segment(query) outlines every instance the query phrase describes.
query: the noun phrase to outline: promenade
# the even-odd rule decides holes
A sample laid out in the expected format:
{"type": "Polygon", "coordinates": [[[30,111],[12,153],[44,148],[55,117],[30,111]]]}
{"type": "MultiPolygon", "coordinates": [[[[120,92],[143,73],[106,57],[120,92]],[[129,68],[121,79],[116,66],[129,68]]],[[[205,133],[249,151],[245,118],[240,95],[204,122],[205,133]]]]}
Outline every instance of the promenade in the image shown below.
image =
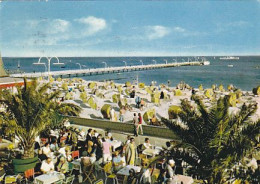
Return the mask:
{"type": "Polygon", "coordinates": [[[44,72],[28,73],[22,73],[9,75],[12,77],[25,77],[30,78],[45,77],[50,76],[67,77],[73,77],[73,76],[77,77],[80,75],[84,76],[87,75],[96,75],[108,73],[113,73],[126,72],[144,70],[149,70],[154,69],[171,67],[188,66],[197,66],[204,65],[204,62],[199,61],[196,61],[192,62],[179,62],[162,64],[158,64],[140,65],[129,66],[109,67],[102,68],[88,69],[69,70],[57,71],[44,72]]]}

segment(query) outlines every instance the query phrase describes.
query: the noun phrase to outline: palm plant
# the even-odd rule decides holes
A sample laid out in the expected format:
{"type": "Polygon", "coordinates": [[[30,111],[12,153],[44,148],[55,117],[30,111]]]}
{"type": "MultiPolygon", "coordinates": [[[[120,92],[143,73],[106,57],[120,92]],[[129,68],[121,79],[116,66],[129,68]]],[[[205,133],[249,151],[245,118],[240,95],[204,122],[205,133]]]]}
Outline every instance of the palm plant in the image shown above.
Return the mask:
{"type": "Polygon", "coordinates": [[[257,108],[255,104],[243,105],[240,111],[235,115],[229,115],[229,104],[226,98],[221,98],[210,108],[206,108],[200,97],[195,97],[194,99],[196,106],[192,106],[190,102],[184,100],[181,104],[182,112],[178,114],[180,121],[172,121],[162,118],[163,123],[176,134],[179,138],[175,146],[170,153],[170,155],[176,155],[176,148],[181,147],[179,156],[193,168],[190,170],[190,174],[194,174],[213,183],[224,183],[223,179],[229,177],[224,173],[231,168],[245,156],[253,151],[260,132],[260,121],[252,122],[250,118],[255,112],[257,108]]]}
{"type": "Polygon", "coordinates": [[[17,92],[13,93],[9,90],[4,90],[0,91],[0,105],[6,109],[6,111],[0,113],[0,118],[3,125],[7,126],[7,128],[11,134],[15,135],[20,142],[22,147],[24,150],[23,159],[30,158],[34,158],[34,145],[35,139],[41,132],[50,127],[57,124],[61,123],[64,119],[62,115],[78,115],[81,110],[81,108],[76,105],[63,103],[61,104],[56,101],[59,95],[59,91],[55,92],[51,92],[49,84],[38,84],[36,80],[28,81],[24,79],[24,87],[17,87],[17,92]]]}

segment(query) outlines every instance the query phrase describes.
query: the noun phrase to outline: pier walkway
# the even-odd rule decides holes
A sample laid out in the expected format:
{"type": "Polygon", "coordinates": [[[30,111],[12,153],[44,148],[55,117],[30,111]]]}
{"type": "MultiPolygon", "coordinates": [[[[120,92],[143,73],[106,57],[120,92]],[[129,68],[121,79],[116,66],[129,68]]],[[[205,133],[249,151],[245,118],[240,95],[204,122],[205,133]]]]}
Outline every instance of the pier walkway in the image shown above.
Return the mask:
{"type": "MultiPolygon", "coordinates": [[[[68,117],[70,122],[75,125],[92,128],[97,128],[105,130],[110,132],[114,132],[133,134],[134,130],[134,124],[126,122],[122,123],[123,122],[114,122],[109,120],[101,119],[92,119],[76,117],[68,117]]],[[[166,127],[155,126],[147,125],[142,125],[144,134],[146,136],[168,139],[178,139],[174,133],[169,129],[166,127]]]]}
{"type": "Polygon", "coordinates": [[[71,77],[75,76],[77,77],[80,75],[86,76],[87,75],[96,75],[108,73],[112,73],[127,72],[131,71],[148,70],[160,68],[174,67],[183,66],[195,66],[204,65],[204,62],[199,61],[196,61],[192,62],[179,62],[162,64],[158,64],[140,65],[129,66],[109,67],[104,68],[86,69],[70,70],[56,71],[46,72],[26,73],[12,74],[11,77],[25,77],[32,78],[52,76],[63,77],[71,77]]]}

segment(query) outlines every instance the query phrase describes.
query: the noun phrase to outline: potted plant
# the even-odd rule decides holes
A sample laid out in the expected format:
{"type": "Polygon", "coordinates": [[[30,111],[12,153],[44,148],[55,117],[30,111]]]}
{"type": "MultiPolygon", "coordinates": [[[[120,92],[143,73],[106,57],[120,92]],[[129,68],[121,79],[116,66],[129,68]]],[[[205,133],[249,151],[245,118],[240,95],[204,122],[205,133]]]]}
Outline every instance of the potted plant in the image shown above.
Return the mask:
{"type": "Polygon", "coordinates": [[[14,93],[8,89],[0,91],[0,105],[6,109],[0,113],[0,119],[3,125],[7,127],[15,138],[18,139],[21,146],[24,151],[20,160],[15,158],[13,161],[15,172],[22,172],[26,170],[34,167],[38,160],[34,153],[34,146],[35,138],[40,135],[41,132],[49,128],[62,122],[64,118],[62,115],[66,115],[77,116],[82,109],[76,105],[65,103],[60,103],[56,100],[61,92],[57,91],[54,92],[50,90],[50,85],[46,83],[39,84],[36,80],[28,81],[24,78],[24,86],[20,87],[17,87],[17,91],[18,92],[14,93]]]}

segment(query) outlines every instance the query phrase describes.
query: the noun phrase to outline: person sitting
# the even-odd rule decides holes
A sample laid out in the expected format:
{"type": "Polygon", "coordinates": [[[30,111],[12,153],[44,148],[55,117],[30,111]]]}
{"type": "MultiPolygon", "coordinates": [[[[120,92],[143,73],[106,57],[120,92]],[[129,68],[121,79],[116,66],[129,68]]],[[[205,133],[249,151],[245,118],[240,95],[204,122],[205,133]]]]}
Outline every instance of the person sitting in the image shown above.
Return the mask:
{"type": "Polygon", "coordinates": [[[47,159],[47,155],[43,154],[43,153],[42,149],[39,149],[38,152],[38,158],[42,161],[47,159]]]}
{"type": "Polygon", "coordinates": [[[135,170],[131,168],[129,171],[129,176],[128,176],[125,178],[123,183],[126,184],[135,184],[136,182],[136,177],[135,170]]]}
{"type": "Polygon", "coordinates": [[[45,143],[45,145],[42,149],[43,155],[44,153],[47,157],[51,152],[49,143],[45,143]]]}
{"type": "Polygon", "coordinates": [[[72,156],[70,150],[66,150],[66,154],[65,157],[69,163],[70,162],[72,161],[72,156]]]}
{"type": "Polygon", "coordinates": [[[57,143],[57,140],[54,140],[52,144],[50,146],[51,151],[55,152],[59,150],[59,147],[57,143]]]}
{"type": "Polygon", "coordinates": [[[68,163],[65,158],[66,157],[62,157],[61,156],[60,161],[57,167],[57,171],[63,173],[63,174],[67,173],[69,168],[68,163]]]}
{"type": "Polygon", "coordinates": [[[41,167],[41,171],[43,174],[47,173],[51,171],[54,171],[54,164],[51,158],[49,156],[46,161],[45,159],[42,163],[41,167]]]}
{"type": "Polygon", "coordinates": [[[114,171],[116,172],[120,170],[120,169],[124,167],[125,162],[123,162],[122,158],[120,157],[122,156],[120,156],[118,151],[116,151],[115,150],[113,159],[112,162],[113,160],[114,171]]]}
{"type": "Polygon", "coordinates": [[[160,126],[161,125],[159,121],[158,120],[154,114],[150,121],[150,124],[154,126],[160,126]]]}
{"type": "Polygon", "coordinates": [[[147,161],[142,161],[142,166],[138,179],[139,182],[137,183],[142,184],[146,184],[151,183],[151,174],[148,168],[147,167],[147,161]]]}
{"type": "Polygon", "coordinates": [[[95,153],[93,153],[91,154],[89,159],[91,164],[94,164],[96,160],[96,157],[95,153]]]}
{"type": "Polygon", "coordinates": [[[150,139],[149,138],[145,138],[145,142],[143,144],[143,149],[148,149],[148,148],[152,149],[152,145],[150,143],[150,139]]]}
{"type": "Polygon", "coordinates": [[[63,143],[62,142],[60,146],[62,147],[57,151],[63,156],[66,156],[65,144],[63,143]]]}
{"type": "Polygon", "coordinates": [[[166,175],[167,181],[171,181],[173,178],[175,174],[173,167],[175,166],[175,161],[172,159],[171,158],[168,162],[168,164],[166,166],[166,175]]]}

